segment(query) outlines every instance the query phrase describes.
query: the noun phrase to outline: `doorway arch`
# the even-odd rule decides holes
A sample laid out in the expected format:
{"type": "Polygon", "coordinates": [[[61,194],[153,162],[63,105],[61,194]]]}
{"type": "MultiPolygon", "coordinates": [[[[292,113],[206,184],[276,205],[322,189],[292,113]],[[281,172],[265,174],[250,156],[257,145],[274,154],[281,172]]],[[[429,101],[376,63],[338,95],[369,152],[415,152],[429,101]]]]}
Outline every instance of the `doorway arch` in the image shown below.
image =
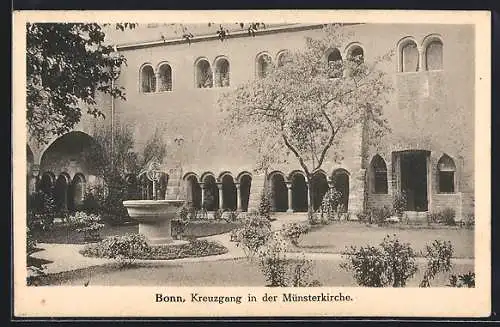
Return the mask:
{"type": "Polygon", "coordinates": [[[348,212],[349,196],[349,174],[347,170],[343,169],[336,169],[332,174],[332,182],[333,186],[341,195],[340,201],[339,201],[342,206],[344,212],[348,212]]]}

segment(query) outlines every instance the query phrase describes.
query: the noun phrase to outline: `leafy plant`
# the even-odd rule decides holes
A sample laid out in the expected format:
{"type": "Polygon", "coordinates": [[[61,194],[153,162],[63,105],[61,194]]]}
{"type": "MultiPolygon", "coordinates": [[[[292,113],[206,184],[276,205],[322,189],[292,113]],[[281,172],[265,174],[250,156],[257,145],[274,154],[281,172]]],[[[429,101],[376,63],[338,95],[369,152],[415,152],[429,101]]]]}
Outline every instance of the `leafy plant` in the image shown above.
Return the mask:
{"type": "MultiPolygon", "coordinates": [[[[96,95],[101,92],[110,95],[115,98],[125,99],[125,93],[123,88],[111,82],[119,76],[119,69],[126,61],[124,56],[114,51],[112,45],[105,43],[105,35],[102,25],[94,23],[28,23],[26,35],[27,95],[27,123],[30,136],[40,143],[46,143],[53,135],[62,135],[71,130],[80,122],[82,114],[86,112],[95,117],[100,117],[104,116],[96,102],[96,95]],[[81,111],[85,107],[87,111],[81,111]]],[[[134,28],[136,24],[130,23],[116,24],[116,29],[134,28]]]]}
{"type": "Polygon", "coordinates": [[[441,220],[445,225],[450,226],[455,226],[456,224],[455,219],[456,213],[455,215],[455,210],[452,208],[444,208],[440,213],[441,220]]]}
{"type": "Polygon", "coordinates": [[[144,256],[150,249],[144,236],[140,234],[128,234],[120,236],[111,236],[97,243],[85,247],[83,251],[83,255],[91,257],[96,257],[112,259],[116,260],[119,265],[123,267],[132,265],[136,260],[144,256]]]}
{"type": "Polygon", "coordinates": [[[100,216],[93,214],[88,214],[84,212],[75,212],[74,214],[68,217],[68,224],[78,232],[84,234],[84,239],[87,241],[95,241],[100,239],[100,232],[105,226],[102,222],[100,216]]]}
{"type": "Polygon", "coordinates": [[[285,240],[281,237],[280,233],[272,233],[272,235],[268,242],[263,247],[259,249],[259,266],[267,282],[267,286],[274,287],[284,287],[288,285],[288,275],[287,271],[288,267],[288,262],[285,254],[287,246],[285,240]]]}
{"type": "Polygon", "coordinates": [[[26,252],[27,256],[28,256],[33,253],[36,249],[37,244],[37,240],[34,237],[33,232],[28,226],[26,229],[26,252]]]}
{"type": "Polygon", "coordinates": [[[460,287],[474,288],[475,286],[475,273],[470,271],[466,273],[458,275],[459,276],[452,274],[449,279],[449,285],[447,286],[462,288],[460,287]]]}
{"type": "Polygon", "coordinates": [[[223,216],[224,210],[222,209],[218,209],[216,211],[215,209],[213,216],[215,221],[216,220],[221,220],[223,216]]]}
{"type": "Polygon", "coordinates": [[[324,214],[328,220],[336,220],[340,219],[341,214],[343,211],[340,206],[340,202],[342,194],[334,188],[330,188],[325,194],[322,200],[321,206],[320,208],[322,217],[324,214]]]}
{"type": "Polygon", "coordinates": [[[34,229],[43,230],[49,230],[53,227],[54,220],[57,215],[57,210],[56,206],[55,199],[52,192],[45,192],[41,190],[33,194],[29,195],[27,205],[28,217],[28,225],[34,229]]]}
{"type": "Polygon", "coordinates": [[[423,255],[427,260],[427,265],[425,273],[424,271],[424,276],[419,286],[422,287],[431,287],[430,283],[435,277],[438,273],[443,272],[449,272],[452,267],[451,260],[453,253],[453,247],[450,241],[434,240],[431,245],[427,245],[423,255]]]}
{"type": "Polygon", "coordinates": [[[271,204],[270,200],[272,195],[271,193],[272,191],[266,187],[264,187],[260,195],[259,209],[258,210],[260,216],[265,218],[269,220],[271,219],[270,213],[271,211],[271,204]]]}
{"type": "Polygon", "coordinates": [[[269,219],[263,217],[257,213],[249,213],[243,221],[242,226],[238,230],[237,245],[242,247],[247,257],[252,258],[263,245],[269,240],[271,232],[271,225],[269,219]]]}
{"type": "Polygon", "coordinates": [[[300,259],[296,260],[290,260],[288,261],[290,271],[289,272],[290,277],[288,278],[290,286],[297,287],[318,287],[322,284],[317,280],[312,278],[313,263],[312,260],[306,259],[303,254],[300,259]]]}
{"type": "Polygon", "coordinates": [[[408,279],[412,277],[417,271],[416,259],[416,254],[412,249],[408,243],[401,243],[395,235],[392,237],[388,235],[378,247],[371,246],[359,247],[352,246],[346,249],[343,253],[344,262],[340,265],[342,269],[352,272],[355,279],[359,286],[376,287],[384,287],[388,286],[397,287],[404,287],[408,279]]]}
{"type": "Polygon", "coordinates": [[[384,207],[376,208],[372,208],[370,213],[371,217],[371,222],[379,224],[384,224],[386,219],[392,216],[393,215],[393,211],[387,206],[382,206],[384,207]]]}
{"type": "Polygon", "coordinates": [[[407,210],[408,203],[407,196],[406,192],[403,190],[404,191],[399,191],[395,193],[393,200],[393,209],[395,213],[398,217],[402,217],[403,213],[403,212],[407,210]]]}
{"type": "Polygon", "coordinates": [[[298,246],[299,244],[300,237],[306,234],[310,231],[310,226],[305,224],[299,223],[290,223],[283,226],[282,234],[287,238],[289,239],[291,243],[295,246],[298,246]]]}

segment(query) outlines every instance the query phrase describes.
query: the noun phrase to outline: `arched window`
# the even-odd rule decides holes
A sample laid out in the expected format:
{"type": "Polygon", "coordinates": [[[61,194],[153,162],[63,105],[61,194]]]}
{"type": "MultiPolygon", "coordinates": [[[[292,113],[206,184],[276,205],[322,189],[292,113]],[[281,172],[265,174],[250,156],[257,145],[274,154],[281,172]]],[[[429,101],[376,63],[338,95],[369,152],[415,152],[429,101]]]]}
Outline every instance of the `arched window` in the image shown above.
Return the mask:
{"type": "Polygon", "coordinates": [[[418,71],[419,59],[419,54],[417,46],[415,42],[411,40],[408,40],[402,45],[400,55],[400,72],[414,72],[418,71]]]}
{"type": "Polygon", "coordinates": [[[144,93],[150,93],[155,92],[156,86],[156,79],[154,71],[152,66],[148,65],[146,65],[142,67],[141,72],[141,91],[144,93]]]}
{"type": "Polygon", "coordinates": [[[438,175],[439,193],[455,193],[455,175],[456,167],[452,158],[445,154],[440,159],[438,162],[438,175]]]}
{"type": "Polygon", "coordinates": [[[329,70],[329,77],[332,78],[338,78],[342,77],[343,73],[342,64],[342,57],[340,52],[337,48],[333,48],[330,52],[327,57],[327,59],[329,70]]]}
{"type": "Polygon", "coordinates": [[[361,46],[357,45],[354,45],[350,47],[348,51],[348,60],[350,60],[358,63],[363,63],[364,61],[364,52],[361,46]]]}
{"type": "Polygon", "coordinates": [[[71,199],[73,203],[73,208],[75,208],[78,206],[83,204],[85,193],[85,177],[81,174],[76,174],[73,179],[72,184],[72,193],[73,199],[71,199]]]}
{"type": "Polygon", "coordinates": [[[441,41],[437,39],[430,42],[427,46],[425,52],[425,66],[427,70],[439,70],[443,69],[443,45],[441,41]]]}
{"type": "Polygon", "coordinates": [[[277,66],[280,67],[282,66],[291,60],[290,55],[290,53],[286,50],[282,50],[284,51],[279,52],[276,58],[277,58],[276,63],[277,61],[277,66]]]}
{"type": "Polygon", "coordinates": [[[385,162],[381,156],[375,155],[371,162],[371,168],[373,181],[372,186],[373,184],[372,192],[378,194],[388,194],[387,171],[387,167],[385,162]]]}
{"type": "Polygon", "coordinates": [[[196,67],[196,87],[199,88],[212,88],[213,84],[213,80],[212,71],[210,64],[206,59],[202,59],[197,62],[196,67]]]}
{"type": "Polygon", "coordinates": [[[229,87],[230,85],[230,77],[229,79],[230,67],[229,62],[226,58],[221,58],[216,61],[215,68],[215,83],[216,87],[229,87]]]}
{"type": "Polygon", "coordinates": [[[159,79],[160,77],[159,90],[160,92],[165,91],[172,91],[172,70],[170,65],[168,64],[162,64],[159,68],[159,79]]]}
{"type": "Polygon", "coordinates": [[[259,55],[257,58],[257,75],[259,78],[263,78],[267,76],[271,70],[272,64],[272,59],[269,55],[264,53],[264,54],[259,55]]]}

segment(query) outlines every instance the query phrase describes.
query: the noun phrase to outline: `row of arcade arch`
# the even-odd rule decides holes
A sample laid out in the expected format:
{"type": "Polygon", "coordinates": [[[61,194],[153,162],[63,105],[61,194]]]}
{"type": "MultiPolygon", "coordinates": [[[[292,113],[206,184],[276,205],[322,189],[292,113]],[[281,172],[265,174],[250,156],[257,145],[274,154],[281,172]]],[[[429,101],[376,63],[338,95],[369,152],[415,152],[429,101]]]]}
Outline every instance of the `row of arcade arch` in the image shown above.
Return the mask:
{"type": "MultiPolygon", "coordinates": [[[[318,209],[325,194],[330,188],[334,188],[341,193],[341,201],[344,210],[348,211],[349,187],[349,172],[344,169],[336,169],[328,179],[326,172],[320,171],[315,173],[309,183],[303,171],[296,170],[287,175],[280,171],[273,171],[268,175],[266,184],[270,193],[271,211],[276,212],[307,212],[310,203],[314,210],[318,209]],[[309,196],[312,191],[312,204],[309,196]]],[[[185,175],[187,201],[196,209],[204,209],[208,211],[213,211],[218,209],[248,211],[252,182],[252,175],[248,172],[243,172],[235,177],[229,172],[224,172],[217,178],[213,173],[207,172],[199,176],[192,172],[185,175]]]]}

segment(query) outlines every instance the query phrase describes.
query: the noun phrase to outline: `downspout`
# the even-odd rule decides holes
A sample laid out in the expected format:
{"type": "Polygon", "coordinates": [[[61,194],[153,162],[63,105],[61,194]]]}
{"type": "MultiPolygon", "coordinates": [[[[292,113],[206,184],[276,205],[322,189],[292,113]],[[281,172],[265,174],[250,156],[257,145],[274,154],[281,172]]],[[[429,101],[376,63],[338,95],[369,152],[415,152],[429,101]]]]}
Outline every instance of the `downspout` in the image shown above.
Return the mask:
{"type": "MultiPolygon", "coordinates": [[[[111,164],[112,170],[114,167],[114,114],[115,106],[114,97],[112,93],[111,95],[111,164]]],[[[113,73],[111,83],[111,88],[113,91],[115,84],[115,78],[114,71],[111,73],[113,73]]],[[[114,50],[114,54],[118,55],[118,51],[116,45],[113,46],[114,50]]],[[[114,68],[115,67],[111,68],[114,69],[114,68]]]]}

